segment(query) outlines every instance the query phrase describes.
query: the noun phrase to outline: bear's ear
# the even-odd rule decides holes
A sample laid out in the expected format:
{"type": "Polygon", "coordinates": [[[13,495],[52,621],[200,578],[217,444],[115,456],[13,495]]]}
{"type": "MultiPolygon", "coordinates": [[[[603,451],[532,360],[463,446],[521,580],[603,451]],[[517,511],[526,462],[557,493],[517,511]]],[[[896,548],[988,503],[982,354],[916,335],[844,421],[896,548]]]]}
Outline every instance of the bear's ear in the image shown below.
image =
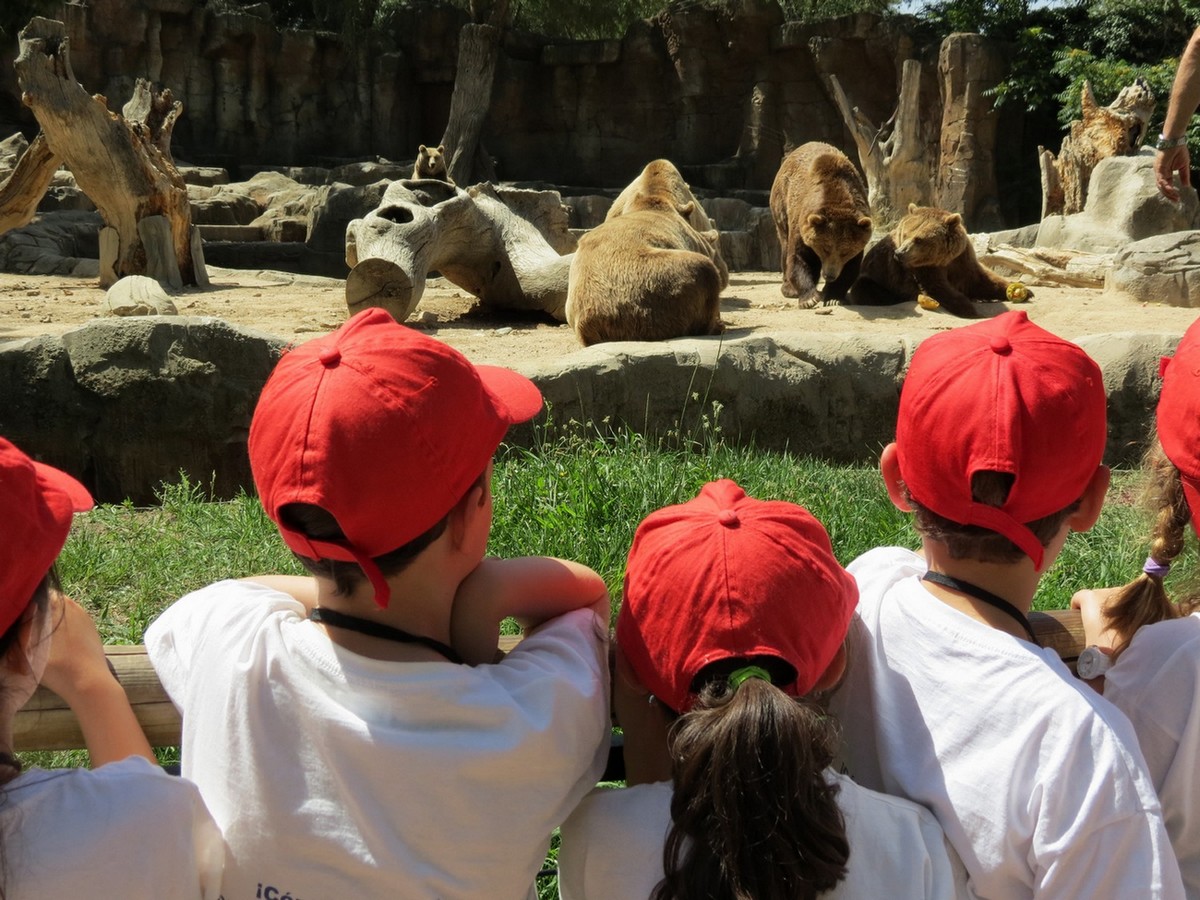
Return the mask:
{"type": "Polygon", "coordinates": [[[694,201],[689,201],[677,207],[677,211],[685,218],[689,217],[695,209],[695,205],[694,201]]]}
{"type": "Polygon", "coordinates": [[[910,202],[908,209],[908,213],[915,213],[919,208],[917,204],[910,202]]]}
{"type": "Polygon", "coordinates": [[[437,150],[438,154],[443,154],[444,152],[444,145],[438,145],[437,150]]]}
{"type": "Polygon", "coordinates": [[[718,230],[710,230],[708,231],[700,232],[701,235],[705,240],[714,250],[719,249],[720,236],[718,230]]]}
{"type": "Polygon", "coordinates": [[[859,219],[857,223],[859,227],[865,230],[872,228],[872,221],[870,217],[863,216],[859,219]]]}
{"type": "Polygon", "coordinates": [[[819,228],[825,225],[827,221],[825,217],[819,214],[810,214],[808,218],[808,224],[814,228],[819,228]]]}
{"type": "Polygon", "coordinates": [[[945,220],[945,224],[950,227],[953,227],[962,223],[962,218],[960,214],[954,213],[947,216],[945,220]]]}
{"type": "Polygon", "coordinates": [[[424,154],[426,150],[426,145],[420,143],[419,148],[419,154],[424,154]]]}

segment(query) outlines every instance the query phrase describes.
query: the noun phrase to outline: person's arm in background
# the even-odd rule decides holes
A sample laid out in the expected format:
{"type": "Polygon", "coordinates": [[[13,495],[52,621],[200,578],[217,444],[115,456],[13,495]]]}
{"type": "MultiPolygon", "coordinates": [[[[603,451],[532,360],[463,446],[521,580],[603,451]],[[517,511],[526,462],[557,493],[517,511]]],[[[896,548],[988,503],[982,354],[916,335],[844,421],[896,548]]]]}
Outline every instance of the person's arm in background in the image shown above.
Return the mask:
{"type": "MultiPolygon", "coordinates": [[[[1192,35],[1181,56],[1174,81],[1160,141],[1169,144],[1186,138],[1188,123],[1200,104],[1200,27],[1192,35]]],[[[1172,201],[1179,201],[1179,191],[1175,184],[1174,175],[1178,173],[1181,185],[1190,186],[1190,155],[1185,141],[1177,146],[1171,146],[1158,150],[1155,163],[1156,183],[1161,193],[1172,201]]]]}

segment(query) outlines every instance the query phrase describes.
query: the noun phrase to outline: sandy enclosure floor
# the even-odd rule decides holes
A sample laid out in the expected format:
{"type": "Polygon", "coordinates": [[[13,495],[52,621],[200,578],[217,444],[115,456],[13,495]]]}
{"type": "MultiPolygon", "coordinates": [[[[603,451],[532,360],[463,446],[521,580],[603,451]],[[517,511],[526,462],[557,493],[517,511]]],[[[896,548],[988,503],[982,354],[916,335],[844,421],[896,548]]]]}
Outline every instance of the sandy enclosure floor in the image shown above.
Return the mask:
{"type": "MultiPolygon", "coordinates": [[[[173,298],[182,315],[216,317],[299,343],[335,328],[347,318],[343,280],[265,271],[210,269],[210,289],[186,288],[173,298]]],[[[841,333],[906,334],[916,338],[968,322],[940,311],[925,311],[912,304],[878,308],[847,307],[801,310],[780,295],[778,273],[734,272],[722,298],[722,314],[729,336],[788,331],[841,333]]],[[[441,278],[431,280],[414,317],[426,320],[417,326],[456,347],[477,362],[513,365],[566,355],[580,348],[571,329],[542,317],[483,310],[473,297],[441,278]]],[[[1099,290],[1034,285],[1035,300],[1022,306],[1037,323],[1067,338],[1118,331],[1180,333],[1197,317],[1198,310],[1139,303],[1105,295],[1099,290]]],[[[104,293],[92,279],[0,274],[0,341],[61,333],[97,318],[104,293]]],[[[998,313],[1014,305],[996,304],[979,307],[986,314],[998,313]]]]}

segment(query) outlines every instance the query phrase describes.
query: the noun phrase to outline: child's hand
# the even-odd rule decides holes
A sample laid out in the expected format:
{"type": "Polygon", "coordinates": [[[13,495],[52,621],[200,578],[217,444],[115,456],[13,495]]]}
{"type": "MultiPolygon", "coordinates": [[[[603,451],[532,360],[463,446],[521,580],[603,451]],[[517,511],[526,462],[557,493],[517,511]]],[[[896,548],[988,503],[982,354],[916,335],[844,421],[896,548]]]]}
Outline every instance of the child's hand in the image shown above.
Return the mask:
{"type": "Polygon", "coordinates": [[[111,682],[115,679],[109,669],[102,640],[93,621],[87,612],[69,597],[59,595],[51,602],[49,634],[44,639],[50,641],[49,655],[41,682],[73,707],[97,684],[111,682]]]}
{"type": "Polygon", "coordinates": [[[1080,610],[1084,634],[1085,646],[1096,646],[1108,653],[1123,643],[1123,636],[1112,629],[1107,613],[1107,608],[1124,588],[1115,588],[1087,589],[1076,592],[1071,599],[1071,608],[1080,610]]]}

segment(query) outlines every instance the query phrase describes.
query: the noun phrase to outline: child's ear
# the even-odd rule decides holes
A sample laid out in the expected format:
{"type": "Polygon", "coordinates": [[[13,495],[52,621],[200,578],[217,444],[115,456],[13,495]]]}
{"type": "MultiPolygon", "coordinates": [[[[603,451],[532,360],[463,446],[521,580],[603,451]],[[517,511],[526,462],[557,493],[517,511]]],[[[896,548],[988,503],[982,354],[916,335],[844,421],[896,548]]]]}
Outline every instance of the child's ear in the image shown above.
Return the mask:
{"type": "Polygon", "coordinates": [[[843,642],[833,659],[827,667],[825,671],[818,679],[812,690],[817,691],[829,691],[840,682],[845,672],[847,661],[847,654],[846,643],[843,642]]]}
{"type": "Polygon", "coordinates": [[[889,497],[898,509],[905,512],[911,512],[912,508],[903,486],[903,480],[901,476],[896,442],[892,442],[885,447],[881,454],[880,461],[880,468],[889,497]]]}
{"type": "Polygon", "coordinates": [[[1097,469],[1085,490],[1080,502],[1079,509],[1069,517],[1067,522],[1071,531],[1084,532],[1090,529],[1096,522],[1100,516],[1111,478],[1110,468],[1101,464],[1097,469]]]}

